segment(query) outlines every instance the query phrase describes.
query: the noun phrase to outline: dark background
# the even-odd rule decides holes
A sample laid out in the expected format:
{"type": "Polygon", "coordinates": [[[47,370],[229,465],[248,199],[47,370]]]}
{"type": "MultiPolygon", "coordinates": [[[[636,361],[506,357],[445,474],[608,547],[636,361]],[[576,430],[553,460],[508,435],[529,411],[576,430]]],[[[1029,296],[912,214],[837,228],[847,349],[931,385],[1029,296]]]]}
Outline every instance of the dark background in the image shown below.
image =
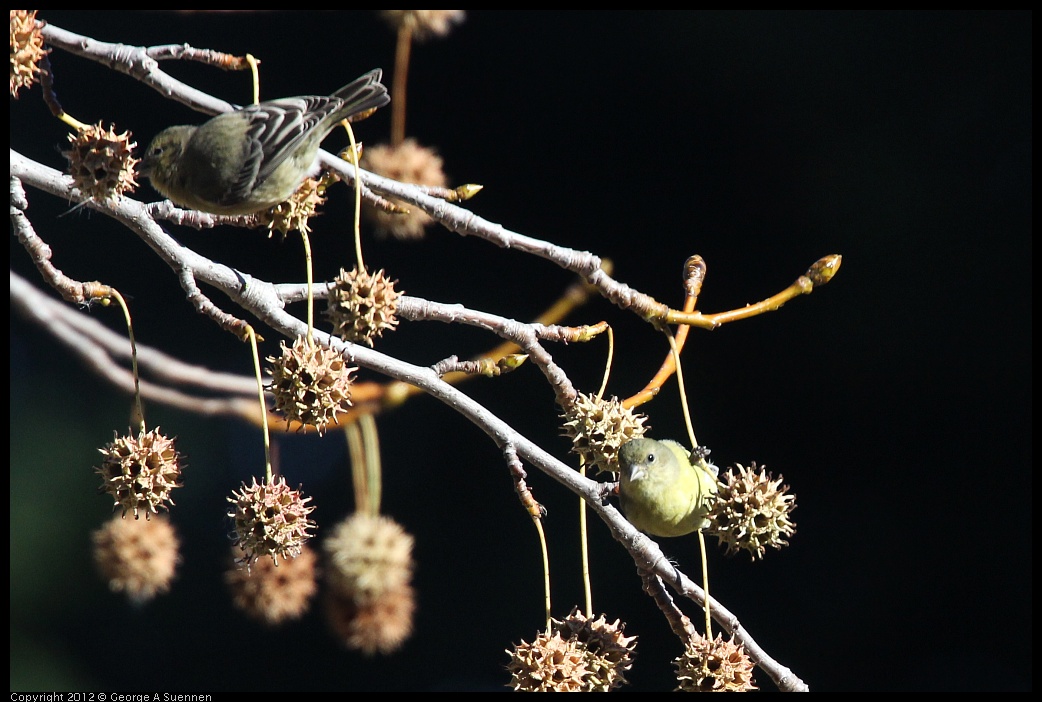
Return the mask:
{"type": "MultiPolygon", "coordinates": [[[[764,648],[816,690],[1026,690],[1031,688],[1031,13],[472,12],[448,37],[413,47],[407,133],[439,150],[452,183],[484,183],[472,210],[513,230],[612,258],[617,278],[668,303],[680,304],[680,265],[696,252],[709,264],[700,310],[735,308],[776,293],[824,254],[843,254],[843,268],[830,285],[769,315],[691,335],[684,363],[697,434],[721,466],[756,461],[783,475],[798,498],[792,546],[757,563],[711,554],[712,588],[764,648]]],[[[225,495],[264,465],[260,434],[238,423],[212,422],[151,403],[146,416],[178,439],[190,465],[174,511],[186,558],[172,592],[139,609],[108,592],[91,567],[88,534],[109,516],[109,499],[96,494],[96,450],[127,424],[128,401],[74,362],[45,332],[11,319],[11,688],[23,690],[498,690],[508,682],[505,650],[542,627],[542,580],[536,537],[493,443],[452,411],[423,396],[380,418],[385,476],[384,509],[416,536],[417,631],[398,654],[370,659],[340,649],[315,609],[301,621],[269,631],[234,612],[220,579],[228,547],[225,495]]],[[[329,92],[376,65],[393,72],[394,35],[371,13],[194,14],[42,12],[50,23],[100,39],[137,45],[181,43],[261,58],[262,97],[329,92]]],[[[67,275],[113,284],[130,297],[138,340],[212,367],[250,373],[248,350],[186,305],[174,276],[133,235],[90,211],[60,216],[69,204],[29,190],[31,218],[67,275]]],[[[548,263],[434,228],[423,242],[366,239],[366,262],[388,270],[408,293],[529,320],[572,281],[548,263]]],[[[629,690],[671,690],[678,643],[647,597],[624,551],[597,521],[591,529],[594,606],[640,637],[629,690]]],[[[202,119],[124,75],[55,50],[52,57],[61,103],[75,117],[129,128],[142,146],[163,126],[202,119]]],[[[319,523],[330,526],[353,508],[343,442],[335,435],[278,440],[283,472],[315,497],[319,523]]],[[[496,380],[475,380],[466,391],[565,459],[551,394],[533,367],[496,380]]],[[[275,281],[302,281],[301,245],[234,229],[205,232],[174,228],[174,235],[203,254],[275,281]]],[[[599,299],[568,318],[574,325],[608,319],[616,330],[616,359],[608,392],[624,397],[642,386],[666,352],[660,335],[599,299]]],[[[555,616],[582,602],[574,498],[541,475],[531,475],[535,495],[547,505],[555,616]]],[[[490,348],[496,340],[472,330],[407,322],[378,347],[421,365],[490,348]]],[[[11,103],[12,148],[60,169],[67,128],[48,114],[37,87],[11,103]]],[[[343,189],[313,226],[319,280],[350,261],[348,197],[343,189]]],[[[166,61],[164,70],[236,103],[250,100],[249,75],[166,61]]],[[[597,391],[605,357],[605,344],[549,347],[580,389],[597,391]]],[[[647,409],[655,436],[685,436],[674,382],[647,409]]],[[[690,538],[662,542],[686,572],[697,575],[697,542],[690,538]]],[[[389,109],[355,128],[370,145],[387,139],[389,109]]],[[[12,268],[38,281],[25,252],[12,242],[12,268]]],[[[119,314],[100,309],[92,314],[118,330],[119,314]]]]}

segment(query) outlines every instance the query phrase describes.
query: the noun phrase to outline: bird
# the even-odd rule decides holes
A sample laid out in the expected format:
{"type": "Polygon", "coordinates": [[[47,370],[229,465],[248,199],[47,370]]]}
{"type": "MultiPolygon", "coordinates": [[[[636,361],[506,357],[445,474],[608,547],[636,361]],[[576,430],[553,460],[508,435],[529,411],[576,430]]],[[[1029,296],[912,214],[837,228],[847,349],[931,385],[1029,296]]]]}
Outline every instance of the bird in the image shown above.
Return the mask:
{"type": "Polygon", "coordinates": [[[618,455],[620,471],[619,492],[622,512],[637,529],[650,535],[664,537],[677,537],[692,533],[709,525],[708,515],[716,501],[718,489],[717,478],[704,460],[691,461],[687,450],[678,442],[666,439],[638,438],[621,445],[618,455]]]}
{"type": "Polygon", "coordinates": [[[322,141],[344,119],[382,107],[390,102],[386,87],[381,83],[382,69],[374,69],[327,96],[308,95],[270,100],[215,116],[199,126],[183,125],[168,127],[154,137],[145,152],[139,172],[148,178],[156,191],[180,206],[220,215],[249,215],[288,200],[310,173],[322,141]]]}

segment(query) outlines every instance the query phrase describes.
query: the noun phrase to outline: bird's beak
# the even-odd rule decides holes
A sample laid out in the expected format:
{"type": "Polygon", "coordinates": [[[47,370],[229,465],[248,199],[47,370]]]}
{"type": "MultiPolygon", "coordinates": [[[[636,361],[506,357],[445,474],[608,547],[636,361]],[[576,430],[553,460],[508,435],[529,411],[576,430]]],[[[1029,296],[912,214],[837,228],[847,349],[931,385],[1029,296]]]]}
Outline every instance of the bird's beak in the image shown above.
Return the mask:
{"type": "Polygon", "coordinates": [[[646,477],[647,473],[646,467],[642,464],[634,464],[629,469],[629,473],[627,477],[629,482],[636,482],[646,477]]]}

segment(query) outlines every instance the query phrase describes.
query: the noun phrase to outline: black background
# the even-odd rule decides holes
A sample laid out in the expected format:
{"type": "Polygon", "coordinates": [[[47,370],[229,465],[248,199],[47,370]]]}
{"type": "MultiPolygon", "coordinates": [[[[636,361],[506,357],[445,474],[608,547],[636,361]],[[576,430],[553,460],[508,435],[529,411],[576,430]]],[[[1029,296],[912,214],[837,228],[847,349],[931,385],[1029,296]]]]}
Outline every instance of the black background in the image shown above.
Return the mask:
{"type": "MultiPolygon", "coordinates": [[[[712,589],[771,654],[817,690],[1026,690],[1031,688],[1031,81],[1031,13],[472,12],[448,37],[416,45],[410,70],[407,132],[443,155],[451,183],[481,182],[486,188],[468,207],[515,231],[611,258],[617,278],[668,303],[680,304],[680,265],[696,252],[709,264],[700,310],[735,308],[780,291],[821,255],[842,253],[844,266],[832,284],[769,315],[691,335],[684,363],[697,434],[721,466],[756,461],[783,475],[799,499],[792,546],[755,564],[711,554],[712,589]]],[[[226,494],[264,466],[259,432],[150,404],[149,422],[177,435],[190,467],[173,513],[186,558],[172,592],[139,609],[107,591],[90,564],[89,533],[109,515],[109,498],[95,495],[96,450],[126,424],[128,401],[78,365],[47,334],[14,317],[11,324],[11,689],[102,690],[499,690],[508,682],[504,650],[542,627],[542,580],[536,537],[494,445],[468,422],[426,397],[380,418],[385,478],[383,508],[416,536],[417,631],[397,654],[369,659],[340,649],[315,609],[300,622],[268,631],[234,612],[220,579],[227,546],[226,494]]],[[[41,13],[52,24],[102,40],[139,45],[180,43],[261,58],[262,97],[329,92],[374,66],[393,72],[394,36],[371,12],[196,14],[94,11],[41,13]]],[[[59,217],[69,204],[30,190],[30,217],[68,276],[113,284],[130,297],[139,341],[212,367],[250,373],[248,350],[186,305],[174,275],[128,232],[90,211],[59,217]]],[[[528,320],[553,301],[572,277],[541,261],[435,228],[420,242],[366,239],[366,262],[388,270],[408,293],[528,320]]],[[[630,690],[669,690],[678,643],[646,596],[627,556],[597,521],[591,529],[594,606],[641,638],[630,690]]],[[[114,122],[143,144],[163,126],[202,119],[124,75],[55,50],[52,59],[62,106],[80,120],[114,122]]],[[[314,495],[319,523],[330,526],[353,508],[342,438],[280,438],[282,472],[314,495]]],[[[303,280],[301,245],[234,229],[205,232],[174,228],[175,237],[206,255],[276,282],[303,280]]],[[[532,367],[496,380],[473,380],[466,391],[565,459],[550,391],[532,367]]],[[[573,314],[568,323],[612,322],[617,354],[608,393],[627,396],[643,385],[666,352],[660,335],[599,299],[573,314]]],[[[555,616],[581,603],[575,500],[555,483],[532,474],[535,495],[547,506],[555,616]]],[[[496,341],[474,330],[406,323],[378,347],[418,364],[478,353],[496,341]]],[[[12,148],[60,169],[67,128],[48,114],[37,87],[11,103],[12,148]]],[[[347,189],[313,223],[317,279],[351,262],[347,189]]],[[[166,61],[162,68],[198,87],[240,104],[250,99],[249,75],[166,61]]],[[[550,349],[581,390],[597,390],[606,354],[602,341],[550,349]]],[[[647,409],[655,436],[685,436],[674,382],[647,409]]],[[[697,574],[697,543],[689,537],[662,543],[687,573],[697,574]]],[[[387,140],[390,111],[357,125],[358,139],[371,144],[387,140]]],[[[38,281],[25,252],[12,242],[12,268],[38,281]]],[[[119,314],[100,309],[92,314],[118,330],[119,314]]]]}

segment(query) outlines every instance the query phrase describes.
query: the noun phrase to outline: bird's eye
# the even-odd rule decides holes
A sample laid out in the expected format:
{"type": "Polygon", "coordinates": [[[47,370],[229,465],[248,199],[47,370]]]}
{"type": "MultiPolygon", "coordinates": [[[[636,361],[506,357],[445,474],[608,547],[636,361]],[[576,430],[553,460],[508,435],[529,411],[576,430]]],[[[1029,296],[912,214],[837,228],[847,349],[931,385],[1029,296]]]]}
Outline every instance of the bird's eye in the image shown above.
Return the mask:
{"type": "Polygon", "coordinates": [[[646,460],[647,463],[654,463],[656,457],[654,453],[649,453],[646,460]]]}

